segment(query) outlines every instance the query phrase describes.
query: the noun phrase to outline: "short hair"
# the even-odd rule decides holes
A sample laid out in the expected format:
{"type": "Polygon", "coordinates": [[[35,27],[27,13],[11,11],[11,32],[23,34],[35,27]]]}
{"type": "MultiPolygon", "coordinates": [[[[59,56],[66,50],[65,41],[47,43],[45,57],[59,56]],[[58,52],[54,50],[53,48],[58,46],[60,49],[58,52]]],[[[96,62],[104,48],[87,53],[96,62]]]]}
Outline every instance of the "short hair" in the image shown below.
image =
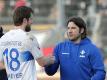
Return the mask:
{"type": "Polygon", "coordinates": [[[26,18],[28,21],[31,15],[32,12],[33,14],[33,10],[29,7],[25,6],[21,6],[17,8],[16,8],[13,15],[13,21],[15,26],[20,26],[22,23],[24,18],[26,18]]]}
{"type": "Polygon", "coordinates": [[[70,17],[67,23],[68,26],[69,22],[73,22],[79,27],[80,31],[82,27],[84,30],[84,31],[81,36],[82,39],[86,38],[87,34],[87,30],[85,21],[80,17],[70,17]]]}

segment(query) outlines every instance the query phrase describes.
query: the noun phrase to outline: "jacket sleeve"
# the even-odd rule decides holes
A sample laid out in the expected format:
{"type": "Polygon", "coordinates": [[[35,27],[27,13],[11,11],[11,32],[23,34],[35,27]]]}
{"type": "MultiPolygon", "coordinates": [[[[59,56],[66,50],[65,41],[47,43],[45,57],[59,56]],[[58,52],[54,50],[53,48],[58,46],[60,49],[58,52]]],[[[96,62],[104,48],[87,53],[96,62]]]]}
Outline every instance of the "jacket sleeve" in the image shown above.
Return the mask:
{"type": "Polygon", "coordinates": [[[45,66],[45,72],[48,73],[46,74],[50,76],[55,74],[57,72],[59,65],[59,60],[58,51],[58,47],[56,46],[53,52],[55,53],[53,54],[55,57],[55,63],[51,65],[47,66],[45,66]]]}
{"type": "Polygon", "coordinates": [[[92,80],[105,80],[106,73],[104,69],[104,65],[102,56],[100,51],[96,46],[94,47],[93,47],[91,52],[90,61],[92,66],[93,74],[94,74],[91,79],[92,80]]]}

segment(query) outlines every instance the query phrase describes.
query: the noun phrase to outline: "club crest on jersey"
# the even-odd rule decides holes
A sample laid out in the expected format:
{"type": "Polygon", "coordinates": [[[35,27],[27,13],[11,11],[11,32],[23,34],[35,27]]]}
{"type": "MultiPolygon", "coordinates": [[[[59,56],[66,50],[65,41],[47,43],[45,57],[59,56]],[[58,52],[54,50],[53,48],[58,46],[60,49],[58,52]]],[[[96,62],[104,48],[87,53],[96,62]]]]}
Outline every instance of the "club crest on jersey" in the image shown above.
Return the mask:
{"type": "Polygon", "coordinates": [[[85,58],[85,55],[86,53],[83,49],[80,53],[80,56],[79,57],[85,58]]]}

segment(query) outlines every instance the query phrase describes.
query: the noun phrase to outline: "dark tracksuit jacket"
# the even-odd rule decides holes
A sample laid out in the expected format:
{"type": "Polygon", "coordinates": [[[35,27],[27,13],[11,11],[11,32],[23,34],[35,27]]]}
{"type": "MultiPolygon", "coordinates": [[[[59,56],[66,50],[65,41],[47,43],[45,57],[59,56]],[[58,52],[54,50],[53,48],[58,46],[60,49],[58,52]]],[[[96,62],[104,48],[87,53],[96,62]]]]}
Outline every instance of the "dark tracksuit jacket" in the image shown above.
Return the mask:
{"type": "Polygon", "coordinates": [[[101,53],[97,47],[93,44],[92,45],[91,41],[87,38],[83,39],[79,44],[74,44],[72,41],[68,40],[63,41],[65,42],[60,43],[55,47],[54,51],[54,55],[56,59],[55,63],[53,65],[47,66],[45,68],[45,72],[49,75],[54,75],[56,73],[59,66],[60,64],[60,74],[61,80],[105,80],[105,77],[106,73],[104,69],[103,59],[102,58],[101,53]]]}

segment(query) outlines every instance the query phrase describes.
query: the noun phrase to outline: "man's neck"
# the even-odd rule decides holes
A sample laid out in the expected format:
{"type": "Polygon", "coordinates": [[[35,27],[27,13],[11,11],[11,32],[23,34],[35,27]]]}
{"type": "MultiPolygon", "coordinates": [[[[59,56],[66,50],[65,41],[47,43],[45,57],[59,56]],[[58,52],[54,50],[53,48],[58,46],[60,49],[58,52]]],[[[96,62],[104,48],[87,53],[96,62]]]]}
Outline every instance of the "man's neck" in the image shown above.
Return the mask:
{"type": "Polygon", "coordinates": [[[24,27],[22,26],[15,26],[14,29],[20,29],[24,30],[24,27]]]}

